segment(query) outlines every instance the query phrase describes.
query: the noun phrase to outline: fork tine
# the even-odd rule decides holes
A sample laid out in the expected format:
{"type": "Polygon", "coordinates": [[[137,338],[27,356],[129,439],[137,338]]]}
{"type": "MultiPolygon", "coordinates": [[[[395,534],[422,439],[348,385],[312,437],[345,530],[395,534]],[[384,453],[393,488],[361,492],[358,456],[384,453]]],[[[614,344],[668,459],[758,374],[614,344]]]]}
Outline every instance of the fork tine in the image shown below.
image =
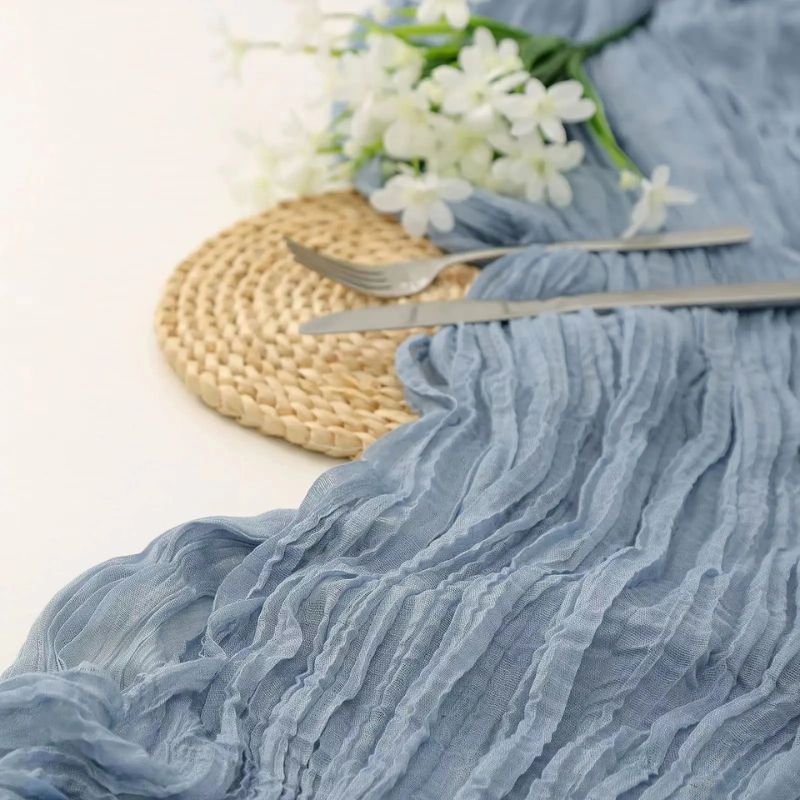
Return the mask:
{"type": "Polygon", "coordinates": [[[371,281],[379,279],[384,280],[384,269],[378,269],[367,267],[347,261],[324,255],[317,251],[300,244],[291,239],[287,239],[287,244],[297,260],[307,267],[314,268],[334,269],[338,272],[356,278],[363,278],[371,281]]]}
{"type": "Polygon", "coordinates": [[[335,267],[327,268],[311,269],[335,281],[364,292],[377,291],[381,291],[390,288],[389,284],[379,278],[372,279],[368,276],[354,275],[342,272],[335,267]]]}
{"type": "Polygon", "coordinates": [[[383,291],[391,289],[391,284],[382,273],[384,271],[368,268],[364,268],[352,263],[326,256],[291,239],[287,238],[287,246],[298,261],[308,268],[331,279],[361,291],[383,291]]]}
{"type": "Polygon", "coordinates": [[[384,282],[368,282],[359,278],[351,278],[344,276],[340,276],[334,279],[343,284],[367,294],[378,294],[391,288],[391,285],[384,282]]]}
{"type": "Polygon", "coordinates": [[[365,293],[382,291],[390,288],[389,284],[379,277],[364,276],[344,272],[335,265],[327,265],[321,263],[313,265],[304,265],[309,269],[329,279],[349,287],[365,293]]]}
{"type": "Polygon", "coordinates": [[[365,270],[361,271],[348,269],[334,262],[327,264],[324,262],[319,262],[311,265],[303,264],[308,268],[321,274],[332,276],[354,283],[365,286],[386,287],[389,283],[379,270],[365,270]]]}
{"type": "Polygon", "coordinates": [[[358,266],[348,262],[325,255],[292,239],[287,236],[286,243],[289,249],[298,261],[308,267],[321,267],[325,268],[333,266],[352,268],[358,266]]]}
{"type": "Polygon", "coordinates": [[[380,270],[355,270],[344,267],[337,264],[332,264],[328,266],[320,267],[329,271],[358,282],[377,285],[386,283],[385,276],[382,275],[380,270]]]}
{"type": "Polygon", "coordinates": [[[351,262],[324,255],[315,250],[300,244],[291,239],[287,239],[287,245],[297,260],[307,267],[330,270],[336,270],[337,273],[350,276],[354,279],[363,279],[372,282],[382,280],[383,271],[369,267],[365,267],[351,262]]]}

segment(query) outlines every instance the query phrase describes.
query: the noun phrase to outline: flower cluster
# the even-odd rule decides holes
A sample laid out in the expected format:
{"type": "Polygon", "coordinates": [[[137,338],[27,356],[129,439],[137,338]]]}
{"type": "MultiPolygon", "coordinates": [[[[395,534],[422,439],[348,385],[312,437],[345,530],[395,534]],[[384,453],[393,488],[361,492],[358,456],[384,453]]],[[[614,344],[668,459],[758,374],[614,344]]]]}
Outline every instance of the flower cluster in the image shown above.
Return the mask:
{"type": "Polygon", "coordinates": [[[422,236],[429,224],[443,232],[453,227],[452,213],[442,213],[442,202],[464,199],[475,186],[561,206],[569,205],[573,193],[564,174],[581,163],[584,153],[581,143],[568,141],[564,124],[585,121],[595,113],[595,103],[584,97],[582,84],[573,80],[559,82],[547,88],[524,69],[517,42],[509,38],[498,43],[490,29],[476,28],[472,42],[459,50],[455,63],[438,65],[426,75],[423,52],[388,33],[370,33],[363,51],[347,54],[337,64],[334,100],[343,110],[335,127],[347,158],[358,164],[379,156],[393,175],[372,199],[380,210],[407,211],[402,218],[409,233],[422,236]]]}
{"type": "Polygon", "coordinates": [[[422,237],[430,228],[448,232],[455,223],[450,205],[465,200],[476,187],[536,202],[568,207],[574,196],[567,174],[583,162],[585,153],[581,141],[569,139],[567,126],[585,123],[621,172],[621,187],[642,192],[625,235],[661,228],[669,205],[693,202],[693,194],[669,185],[669,169],[659,166],[650,179],[645,178],[615,140],[581,62],[628,29],[580,46],[557,37],[540,37],[470,13],[467,0],[422,0],[416,8],[393,10],[380,7],[368,16],[355,18],[355,30],[338,39],[323,35],[325,20],[312,0],[303,0],[304,31],[314,31],[314,41],[300,47],[324,55],[334,119],[322,134],[303,136],[304,145],[273,159],[269,189],[274,199],[338,188],[369,161],[380,160],[386,182],[370,199],[379,211],[399,214],[409,234],[422,237]]]}

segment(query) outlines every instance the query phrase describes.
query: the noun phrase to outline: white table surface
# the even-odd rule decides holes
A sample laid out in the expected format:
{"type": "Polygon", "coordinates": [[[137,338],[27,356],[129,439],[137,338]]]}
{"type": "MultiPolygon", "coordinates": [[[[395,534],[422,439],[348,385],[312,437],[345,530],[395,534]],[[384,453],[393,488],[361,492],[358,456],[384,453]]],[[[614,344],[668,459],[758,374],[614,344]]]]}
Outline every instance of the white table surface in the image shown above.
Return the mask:
{"type": "MultiPolygon", "coordinates": [[[[224,12],[235,29],[276,36],[285,35],[291,0],[235,0],[211,4],[193,0],[73,0],[4,0],[0,9],[0,427],[0,670],[12,661],[36,615],[57,590],[90,566],[115,556],[139,551],[162,531],[187,520],[208,515],[248,515],[298,504],[315,478],[336,462],[244,429],[200,404],[170,371],[157,347],[151,320],[162,286],[174,265],[203,240],[245,213],[232,197],[225,166],[236,163],[235,133],[271,123],[315,89],[320,77],[298,56],[270,54],[246,66],[243,83],[225,79],[223,66],[212,57],[220,43],[212,24],[224,12]]],[[[357,0],[332,0],[331,11],[362,6],[357,0]]]]}

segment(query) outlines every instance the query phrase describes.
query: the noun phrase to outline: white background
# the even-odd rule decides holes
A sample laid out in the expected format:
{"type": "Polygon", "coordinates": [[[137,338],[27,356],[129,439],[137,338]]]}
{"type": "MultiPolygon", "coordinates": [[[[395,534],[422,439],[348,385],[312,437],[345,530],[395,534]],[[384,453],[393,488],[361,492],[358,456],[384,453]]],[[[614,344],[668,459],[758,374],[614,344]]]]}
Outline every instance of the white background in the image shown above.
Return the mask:
{"type": "MultiPolygon", "coordinates": [[[[37,613],[61,586],[89,567],[108,558],[141,550],[154,537],[176,524],[205,515],[247,515],[298,504],[314,479],[335,462],[241,428],[201,405],[168,369],[157,347],[151,321],[162,287],[174,265],[205,239],[247,212],[232,199],[228,166],[237,164],[236,132],[277,124],[289,108],[316,94],[320,78],[300,57],[270,54],[246,64],[242,84],[225,77],[225,66],[213,53],[223,48],[213,23],[223,14],[235,32],[279,37],[287,34],[292,0],[237,0],[214,4],[191,0],[3,0],[0,9],[0,538],[0,670],[13,659],[37,613]]],[[[332,0],[329,9],[359,8],[359,0],[332,0]]]]}

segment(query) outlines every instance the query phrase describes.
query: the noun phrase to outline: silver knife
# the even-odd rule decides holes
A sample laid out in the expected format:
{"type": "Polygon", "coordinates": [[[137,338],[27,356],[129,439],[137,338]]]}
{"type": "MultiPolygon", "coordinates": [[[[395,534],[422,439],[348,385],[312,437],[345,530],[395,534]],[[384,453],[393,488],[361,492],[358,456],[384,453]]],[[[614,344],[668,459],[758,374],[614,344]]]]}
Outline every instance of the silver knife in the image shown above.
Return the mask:
{"type": "Polygon", "coordinates": [[[587,309],[599,312],[608,312],[618,308],[655,306],[665,308],[688,308],[702,306],[721,309],[727,308],[743,310],[773,307],[800,306],[800,280],[758,283],[726,284],[615,293],[598,293],[559,297],[538,301],[470,300],[418,303],[399,303],[337,313],[308,321],[300,326],[300,333],[312,335],[428,327],[448,324],[504,321],[553,313],[567,313],[587,309]]]}

